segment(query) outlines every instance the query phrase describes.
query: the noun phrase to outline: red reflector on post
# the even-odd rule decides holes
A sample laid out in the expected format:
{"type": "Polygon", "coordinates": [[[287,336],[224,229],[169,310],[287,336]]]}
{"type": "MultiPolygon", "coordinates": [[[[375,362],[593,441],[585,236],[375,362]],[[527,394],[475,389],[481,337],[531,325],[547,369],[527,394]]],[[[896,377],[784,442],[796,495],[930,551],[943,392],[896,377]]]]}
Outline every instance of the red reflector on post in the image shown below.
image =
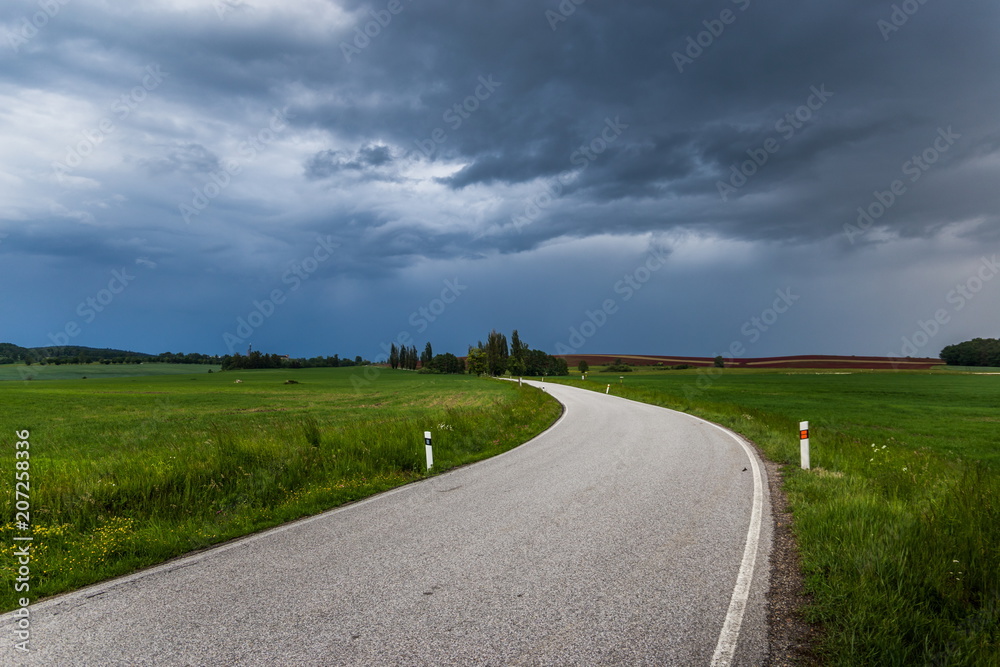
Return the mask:
{"type": "Polygon", "coordinates": [[[808,439],[809,437],[809,431],[807,430],[801,430],[800,433],[800,439],[808,439]]]}

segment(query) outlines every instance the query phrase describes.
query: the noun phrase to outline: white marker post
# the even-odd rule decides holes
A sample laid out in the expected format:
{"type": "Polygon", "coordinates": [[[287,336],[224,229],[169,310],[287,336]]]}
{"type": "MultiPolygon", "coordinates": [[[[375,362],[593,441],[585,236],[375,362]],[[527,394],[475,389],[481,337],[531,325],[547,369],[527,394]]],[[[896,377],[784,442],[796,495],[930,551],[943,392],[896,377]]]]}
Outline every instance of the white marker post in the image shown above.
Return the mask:
{"type": "Polygon", "coordinates": [[[809,432],[809,421],[804,421],[799,424],[800,434],[800,448],[801,468],[806,470],[810,469],[810,455],[809,432]]]}
{"type": "Polygon", "coordinates": [[[609,394],[610,388],[610,386],[612,385],[608,384],[606,390],[606,394],[609,394]]]}
{"type": "Polygon", "coordinates": [[[432,469],[433,461],[432,440],[430,431],[425,431],[424,434],[425,443],[426,461],[427,470],[432,469]]]}
{"type": "Polygon", "coordinates": [[[523,382],[523,378],[519,377],[519,387],[522,386],[523,382]]]}

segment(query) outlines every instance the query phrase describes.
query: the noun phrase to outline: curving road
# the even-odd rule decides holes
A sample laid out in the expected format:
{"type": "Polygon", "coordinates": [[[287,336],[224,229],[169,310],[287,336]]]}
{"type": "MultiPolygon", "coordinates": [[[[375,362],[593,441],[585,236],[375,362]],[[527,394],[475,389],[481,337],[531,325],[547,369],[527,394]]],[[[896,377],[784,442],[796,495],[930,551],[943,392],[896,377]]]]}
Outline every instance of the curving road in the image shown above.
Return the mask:
{"type": "Polygon", "coordinates": [[[567,412],[548,432],[504,455],[320,515],[31,606],[31,654],[15,652],[13,618],[8,614],[0,619],[0,664],[59,665],[207,665],[211,664],[420,665],[761,664],[766,654],[765,602],[771,522],[764,471],[752,451],[727,431],[688,415],[570,387],[548,384],[543,387],[564,404],[567,412]]]}

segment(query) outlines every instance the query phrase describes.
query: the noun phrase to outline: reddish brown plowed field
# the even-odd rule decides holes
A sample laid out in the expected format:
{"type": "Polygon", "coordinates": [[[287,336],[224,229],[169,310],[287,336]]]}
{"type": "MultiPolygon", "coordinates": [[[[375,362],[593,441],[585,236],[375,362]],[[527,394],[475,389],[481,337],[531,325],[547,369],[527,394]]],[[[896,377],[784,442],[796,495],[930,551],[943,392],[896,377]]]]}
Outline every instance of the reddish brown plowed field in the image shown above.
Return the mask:
{"type": "MultiPolygon", "coordinates": [[[[734,359],[726,359],[726,366],[740,368],[803,368],[826,369],[855,369],[924,370],[943,364],[943,360],[932,358],[902,358],[813,355],[804,356],[734,359]]],[[[654,355],[556,355],[564,357],[571,369],[575,368],[582,359],[594,368],[614,363],[616,359],[633,366],[673,366],[685,364],[693,366],[710,366],[714,364],[713,358],[701,357],[674,357],[654,355]]]]}

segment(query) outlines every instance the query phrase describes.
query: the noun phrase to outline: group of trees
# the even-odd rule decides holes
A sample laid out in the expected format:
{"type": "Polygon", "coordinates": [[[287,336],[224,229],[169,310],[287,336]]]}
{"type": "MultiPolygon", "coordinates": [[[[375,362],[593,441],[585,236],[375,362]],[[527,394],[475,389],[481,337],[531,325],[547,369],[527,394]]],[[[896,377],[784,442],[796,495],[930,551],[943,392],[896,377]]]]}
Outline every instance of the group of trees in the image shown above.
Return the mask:
{"type": "MultiPolygon", "coordinates": [[[[392,342],[388,359],[390,367],[394,369],[416,370],[421,359],[418,353],[416,346],[402,346],[397,348],[396,344],[392,342]]],[[[425,356],[431,348],[431,344],[428,341],[425,351],[425,356]]]]}
{"type": "Polygon", "coordinates": [[[427,373],[454,374],[461,374],[465,372],[465,362],[452,353],[436,354],[426,362],[422,362],[422,367],[420,372],[427,373]]]}
{"type": "Polygon", "coordinates": [[[220,357],[198,353],[178,353],[164,352],[164,353],[143,359],[143,361],[154,362],[184,364],[216,364],[220,362],[220,357]]]}
{"type": "Polygon", "coordinates": [[[370,361],[363,359],[360,355],[356,355],[353,360],[346,357],[342,359],[336,354],[331,357],[327,356],[325,357],[321,356],[305,359],[291,359],[290,361],[294,368],[344,367],[363,366],[370,365],[370,361]]]}
{"type": "Polygon", "coordinates": [[[9,343],[0,343],[0,364],[6,364],[15,363],[23,360],[28,350],[19,346],[9,343]]]}
{"type": "Polygon", "coordinates": [[[466,366],[470,374],[497,376],[507,373],[517,376],[545,376],[568,375],[568,367],[564,359],[554,357],[540,350],[534,350],[521,340],[517,331],[513,331],[509,345],[505,335],[492,329],[485,343],[480,340],[476,346],[470,346],[466,366]]]}
{"type": "Polygon", "coordinates": [[[158,360],[153,358],[134,356],[126,356],[98,359],[94,359],[85,355],[81,355],[76,357],[47,357],[43,359],[39,358],[34,359],[27,357],[24,361],[29,366],[33,361],[41,365],[55,365],[88,364],[97,362],[104,365],[119,364],[135,364],[152,362],[158,360]]]}
{"type": "Polygon", "coordinates": [[[295,359],[275,354],[265,354],[254,349],[248,355],[234,354],[221,357],[222,371],[231,370],[262,369],[291,368],[289,369],[327,367],[347,367],[369,365],[369,361],[365,360],[360,356],[356,356],[354,360],[345,358],[341,359],[338,354],[331,357],[315,357],[307,359],[295,359]]]}
{"type": "Polygon", "coordinates": [[[632,372],[633,368],[628,364],[623,362],[621,358],[616,358],[615,363],[607,365],[604,369],[604,372],[632,372]]]}
{"type": "Polygon", "coordinates": [[[105,365],[118,364],[161,363],[192,364],[216,364],[220,362],[220,357],[197,353],[176,353],[166,352],[156,355],[109,348],[93,348],[82,346],[57,346],[25,348],[8,343],[0,343],[0,364],[22,362],[26,364],[53,365],[82,364],[100,363],[105,365]]]}
{"type": "Polygon", "coordinates": [[[43,365],[86,364],[99,362],[103,364],[131,364],[152,361],[160,361],[158,357],[146,354],[114,349],[102,349],[79,346],[58,346],[27,348],[8,343],[0,343],[0,364],[6,364],[22,362],[28,365],[35,364],[43,365]]]}
{"type": "Polygon", "coordinates": [[[419,368],[422,373],[459,374],[465,373],[465,365],[463,360],[450,353],[434,355],[432,343],[427,342],[422,352],[418,354],[416,346],[403,346],[397,347],[395,343],[391,344],[388,362],[391,368],[396,369],[415,370],[419,368]]]}
{"type": "Polygon", "coordinates": [[[238,353],[231,355],[225,355],[222,360],[222,370],[271,369],[285,367],[285,359],[276,354],[264,354],[259,351],[252,351],[247,355],[242,355],[238,353]]]}
{"type": "Polygon", "coordinates": [[[965,366],[1000,367],[1000,340],[977,338],[972,340],[945,347],[940,353],[940,357],[947,365],[965,366]]]}
{"type": "Polygon", "coordinates": [[[236,354],[223,356],[194,353],[178,353],[166,352],[155,355],[114,349],[73,346],[61,346],[25,348],[9,343],[0,343],[0,364],[22,362],[26,364],[55,365],[100,363],[105,365],[114,364],[163,363],[182,364],[221,364],[223,370],[238,369],[281,368],[345,367],[367,365],[372,363],[356,355],[353,360],[336,355],[307,358],[292,358],[275,354],[267,354],[250,350],[247,355],[236,354]]]}

